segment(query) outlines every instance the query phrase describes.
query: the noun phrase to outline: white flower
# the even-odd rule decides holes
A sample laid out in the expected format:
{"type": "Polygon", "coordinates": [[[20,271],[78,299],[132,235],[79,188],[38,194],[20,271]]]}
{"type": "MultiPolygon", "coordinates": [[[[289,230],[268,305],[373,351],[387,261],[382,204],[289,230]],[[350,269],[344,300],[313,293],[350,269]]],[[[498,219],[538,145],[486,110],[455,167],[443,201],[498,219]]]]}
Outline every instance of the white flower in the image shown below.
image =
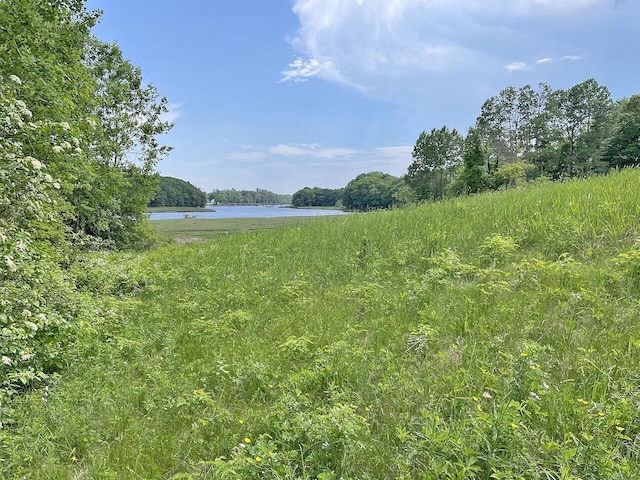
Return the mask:
{"type": "Polygon", "coordinates": [[[485,391],[482,395],[483,398],[487,399],[491,399],[493,398],[491,394],[489,392],[485,391]]]}
{"type": "Polygon", "coordinates": [[[54,181],[53,186],[55,189],[60,189],[61,187],[59,182],[55,182],[54,181]]]}
{"type": "Polygon", "coordinates": [[[34,169],[38,170],[42,169],[43,165],[41,162],[36,159],[32,158],[31,159],[31,163],[34,169]]]}
{"type": "Polygon", "coordinates": [[[7,266],[11,272],[15,272],[17,271],[17,267],[16,265],[9,256],[4,256],[5,262],[7,266]]]}
{"type": "Polygon", "coordinates": [[[60,122],[60,126],[61,126],[63,130],[68,131],[70,130],[70,127],[69,123],[65,122],[60,122]]]}
{"type": "Polygon", "coordinates": [[[64,151],[63,147],[57,145],[52,148],[54,153],[60,153],[64,151]]]}
{"type": "Polygon", "coordinates": [[[542,399],[534,392],[530,392],[530,397],[534,399],[534,400],[538,400],[538,401],[542,399]]]}
{"type": "Polygon", "coordinates": [[[32,316],[32,312],[31,311],[27,309],[23,309],[22,314],[25,317],[30,317],[32,316]]]}
{"type": "Polygon", "coordinates": [[[36,319],[44,323],[47,319],[45,314],[44,313],[40,313],[36,315],[36,319]]]}
{"type": "Polygon", "coordinates": [[[17,84],[22,85],[22,80],[17,76],[13,74],[9,76],[9,78],[10,80],[17,84]]]}
{"type": "Polygon", "coordinates": [[[9,366],[13,364],[13,362],[10,358],[6,356],[2,356],[2,363],[5,365],[9,366]]]}
{"type": "Polygon", "coordinates": [[[53,181],[53,179],[50,174],[45,174],[44,178],[45,182],[50,183],[54,182],[53,181]]]}
{"type": "Polygon", "coordinates": [[[80,154],[82,153],[82,149],[78,147],[77,146],[74,150],[75,153],[80,154]]]}
{"type": "Polygon", "coordinates": [[[30,321],[24,321],[25,325],[30,329],[35,332],[39,329],[38,325],[30,321]]]}
{"type": "Polygon", "coordinates": [[[71,149],[71,144],[69,142],[65,141],[60,145],[65,149],[71,149]]]}

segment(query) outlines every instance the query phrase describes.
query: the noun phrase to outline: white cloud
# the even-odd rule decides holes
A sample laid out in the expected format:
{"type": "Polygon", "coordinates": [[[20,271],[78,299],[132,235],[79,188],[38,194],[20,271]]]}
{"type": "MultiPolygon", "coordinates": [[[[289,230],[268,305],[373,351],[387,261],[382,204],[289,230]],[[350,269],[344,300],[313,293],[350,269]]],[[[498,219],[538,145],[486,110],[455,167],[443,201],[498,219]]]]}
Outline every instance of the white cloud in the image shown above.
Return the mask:
{"type": "Polygon", "coordinates": [[[528,63],[513,60],[513,55],[526,49],[530,58],[542,57],[535,49],[548,50],[545,42],[553,37],[542,33],[561,24],[554,19],[593,10],[612,0],[480,0],[472,2],[465,0],[294,0],[292,9],[299,19],[299,27],[290,42],[298,55],[282,73],[281,82],[300,82],[315,78],[350,86],[366,96],[410,107],[418,92],[424,92],[425,84],[434,90],[451,90],[466,86],[460,77],[472,78],[479,84],[483,78],[494,78],[501,73],[528,70],[532,68],[528,63]]]}
{"type": "Polygon", "coordinates": [[[169,103],[167,106],[168,112],[164,113],[160,117],[162,121],[167,122],[173,123],[176,119],[180,117],[182,113],[181,109],[183,105],[182,103],[169,103]]]}
{"type": "Polygon", "coordinates": [[[522,71],[530,70],[532,68],[524,62],[515,62],[509,64],[504,67],[507,71],[511,72],[522,71]]]}

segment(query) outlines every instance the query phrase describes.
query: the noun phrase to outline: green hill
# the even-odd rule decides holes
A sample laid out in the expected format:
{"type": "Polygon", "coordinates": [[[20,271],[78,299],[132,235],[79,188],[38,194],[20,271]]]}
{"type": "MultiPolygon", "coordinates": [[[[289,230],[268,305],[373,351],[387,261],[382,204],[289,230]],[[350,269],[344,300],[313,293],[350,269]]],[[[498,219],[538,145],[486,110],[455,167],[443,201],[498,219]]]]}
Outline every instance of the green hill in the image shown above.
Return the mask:
{"type": "Polygon", "coordinates": [[[104,282],[87,277],[85,287],[122,294],[107,303],[103,321],[81,337],[77,363],[48,388],[24,397],[12,413],[13,424],[0,432],[3,451],[0,472],[8,478],[256,478],[555,479],[640,478],[640,373],[640,242],[640,171],[629,170],[609,176],[461,198],[399,210],[335,217],[275,230],[219,236],[207,243],[164,247],[136,257],[118,255],[102,259],[104,282]]]}

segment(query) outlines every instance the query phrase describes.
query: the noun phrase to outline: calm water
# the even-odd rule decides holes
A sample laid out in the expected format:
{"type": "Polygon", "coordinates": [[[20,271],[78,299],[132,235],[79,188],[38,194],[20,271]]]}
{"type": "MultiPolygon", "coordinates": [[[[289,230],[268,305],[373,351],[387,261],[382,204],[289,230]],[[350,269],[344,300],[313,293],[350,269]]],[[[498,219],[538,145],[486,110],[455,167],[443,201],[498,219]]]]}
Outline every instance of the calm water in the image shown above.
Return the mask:
{"type": "MultiPolygon", "coordinates": [[[[346,213],[339,210],[309,209],[300,209],[272,206],[212,206],[210,212],[189,212],[188,214],[197,218],[209,219],[216,218],[260,218],[283,217],[341,215],[346,213]]],[[[155,213],[151,213],[149,219],[154,220],[177,219],[184,219],[184,213],[174,212],[159,212],[155,213]]]]}

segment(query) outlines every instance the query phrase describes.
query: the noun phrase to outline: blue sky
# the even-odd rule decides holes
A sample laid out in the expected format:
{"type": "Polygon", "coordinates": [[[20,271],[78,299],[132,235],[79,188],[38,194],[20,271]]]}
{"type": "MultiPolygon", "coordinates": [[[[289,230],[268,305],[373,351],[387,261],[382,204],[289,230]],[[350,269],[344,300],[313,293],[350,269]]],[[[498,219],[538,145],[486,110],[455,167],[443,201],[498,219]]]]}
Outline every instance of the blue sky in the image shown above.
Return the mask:
{"type": "Polygon", "coordinates": [[[445,125],[465,133],[474,122],[484,101],[506,87],[547,82],[553,89],[566,88],[592,77],[610,89],[614,100],[640,92],[640,0],[180,0],[88,0],[88,7],[105,11],[93,34],[106,41],[117,41],[128,60],[141,67],[146,81],[157,86],[161,94],[168,98],[175,127],[163,140],[176,148],[157,166],[161,174],[185,179],[204,190],[265,188],[278,193],[292,193],[304,187],[341,188],[361,172],[381,171],[401,177],[411,162],[411,149],[420,132],[445,125]]]}

